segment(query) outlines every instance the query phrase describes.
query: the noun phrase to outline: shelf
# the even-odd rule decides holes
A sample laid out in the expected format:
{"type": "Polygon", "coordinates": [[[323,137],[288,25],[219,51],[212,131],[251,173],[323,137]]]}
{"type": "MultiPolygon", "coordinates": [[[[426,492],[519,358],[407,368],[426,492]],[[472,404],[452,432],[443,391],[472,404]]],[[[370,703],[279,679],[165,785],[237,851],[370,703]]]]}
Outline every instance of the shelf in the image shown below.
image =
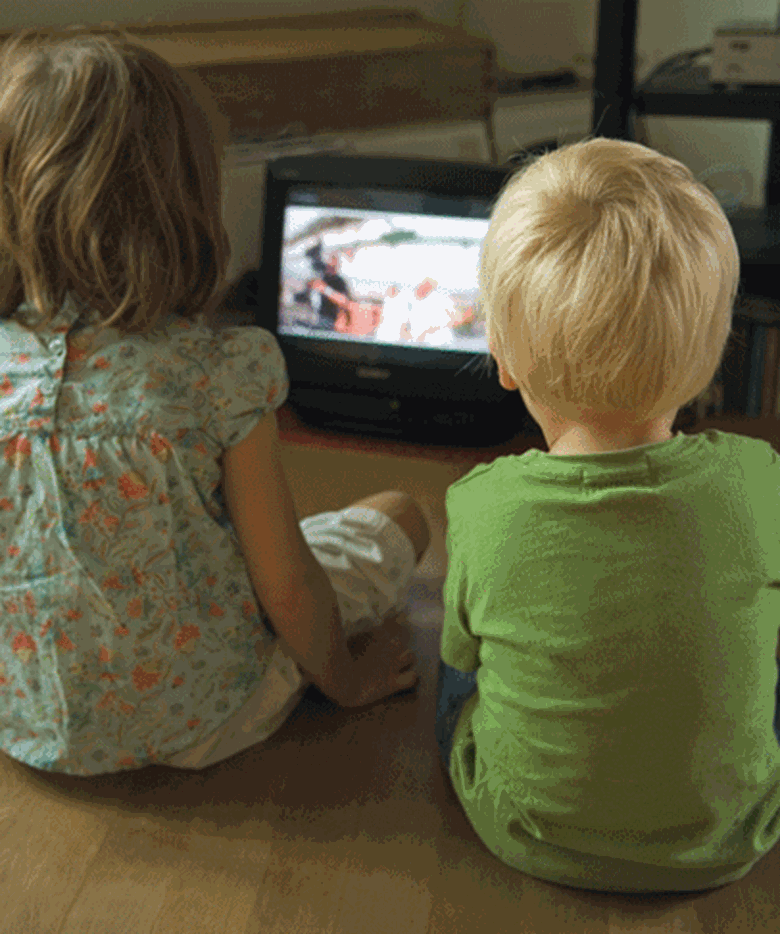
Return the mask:
{"type": "Polygon", "coordinates": [[[743,266],[774,266],[780,263],[780,208],[773,206],[768,208],[754,207],[745,207],[729,213],[728,217],[738,246],[743,266]]]}
{"type": "MultiPolygon", "coordinates": [[[[546,452],[547,446],[542,434],[522,433],[506,444],[482,449],[464,448],[437,448],[325,431],[304,424],[285,403],[277,412],[280,438],[284,444],[319,449],[328,448],[341,451],[379,456],[419,459],[457,466],[465,472],[480,463],[491,463],[499,456],[520,455],[533,448],[546,452]]],[[[726,415],[697,419],[690,408],[681,410],[673,426],[674,432],[682,431],[686,434],[696,434],[709,429],[731,432],[768,441],[780,453],[780,418],[773,416],[753,418],[726,415]]]]}
{"type": "Polygon", "coordinates": [[[709,68],[705,66],[690,65],[668,77],[662,75],[635,88],[632,101],[640,114],[651,115],[684,116],[698,118],[716,118],[780,120],[780,86],[753,86],[735,90],[712,86],[709,81],[709,68]]]}
{"type": "MultiPolygon", "coordinates": [[[[730,418],[730,413],[743,412],[751,429],[755,431],[757,412],[780,411],[777,383],[778,346],[776,329],[780,328],[780,278],[775,274],[780,258],[780,86],[711,85],[709,63],[701,57],[712,52],[708,46],[670,57],[640,83],[635,76],[639,0],[598,0],[596,63],[593,86],[592,133],[622,140],[635,139],[632,117],[655,115],[701,119],[764,120],[770,122],[770,130],[764,198],[762,207],[744,207],[727,212],[739,251],[741,271],[739,291],[733,313],[734,327],[728,350],[729,368],[721,370],[721,378],[692,406],[677,415],[685,421],[711,411],[724,413],[719,418],[730,418]]],[[[775,445],[780,444],[780,417],[765,423],[775,445]]]]}
{"type": "MultiPolygon", "coordinates": [[[[634,107],[643,115],[685,116],[695,118],[780,120],[780,86],[762,87],[757,86],[731,90],[710,86],[708,66],[690,64],[669,75],[661,74],[635,88],[632,98],[634,107]]],[[[730,213],[729,218],[737,242],[746,279],[762,279],[767,270],[759,267],[775,266],[780,263],[780,214],[775,204],[768,207],[746,207],[730,213]]],[[[763,282],[752,282],[753,289],[766,287],[763,282]]]]}

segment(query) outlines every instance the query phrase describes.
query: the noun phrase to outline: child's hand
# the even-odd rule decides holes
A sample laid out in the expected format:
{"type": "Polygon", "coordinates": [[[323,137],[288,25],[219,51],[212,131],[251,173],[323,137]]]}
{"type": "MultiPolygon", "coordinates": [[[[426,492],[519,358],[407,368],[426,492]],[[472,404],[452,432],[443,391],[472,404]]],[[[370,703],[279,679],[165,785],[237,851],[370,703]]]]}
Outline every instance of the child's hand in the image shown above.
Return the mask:
{"type": "Polygon", "coordinates": [[[341,706],[351,708],[367,706],[415,685],[419,679],[416,669],[417,660],[412,652],[406,648],[403,629],[392,616],[378,628],[368,633],[361,634],[348,640],[348,646],[353,658],[354,693],[348,700],[341,700],[341,706]]]}

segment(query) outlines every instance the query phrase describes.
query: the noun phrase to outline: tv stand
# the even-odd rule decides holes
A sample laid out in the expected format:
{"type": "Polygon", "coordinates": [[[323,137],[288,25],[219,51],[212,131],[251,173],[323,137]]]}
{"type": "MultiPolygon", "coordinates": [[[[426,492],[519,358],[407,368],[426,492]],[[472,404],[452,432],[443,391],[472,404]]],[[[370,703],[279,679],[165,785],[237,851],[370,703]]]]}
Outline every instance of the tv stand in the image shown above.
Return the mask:
{"type": "Polygon", "coordinates": [[[302,421],[317,428],[361,436],[434,446],[482,448],[503,444],[522,433],[533,432],[534,426],[520,398],[509,397],[501,403],[492,405],[457,402],[438,402],[434,399],[408,399],[341,393],[312,388],[299,387],[289,393],[288,403],[302,421]]]}
{"type": "Polygon", "coordinates": [[[280,437],[285,444],[310,447],[323,450],[358,453],[368,452],[411,460],[423,460],[464,466],[465,471],[479,463],[489,463],[499,456],[521,454],[532,447],[547,451],[547,444],[538,426],[534,425],[534,430],[519,429],[507,442],[479,447],[464,442],[462,437],[448,444],[434,442],[429,438],[416,442],[408,438],[356,431],[354,422],[348,431],[335,426],[329,427],[305,420],[290,404],[288,400],[276,411],[280,437]]]}

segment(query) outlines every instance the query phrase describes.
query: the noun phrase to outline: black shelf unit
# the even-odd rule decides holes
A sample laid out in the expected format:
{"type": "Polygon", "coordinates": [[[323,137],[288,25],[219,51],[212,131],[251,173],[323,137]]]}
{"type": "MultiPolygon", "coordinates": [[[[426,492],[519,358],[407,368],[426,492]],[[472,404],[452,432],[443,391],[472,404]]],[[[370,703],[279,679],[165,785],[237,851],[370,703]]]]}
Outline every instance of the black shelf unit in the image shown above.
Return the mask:
{"type": "MultiPolygon", "coordinates": [[[[661,74],[637,85],[635,81],[636,43],[638,0],[601,0],[598,11],[596,62],[593,87],[592,131],[594,135],[631,140],[633,119],[637,116],[650,115],[724,119],[757,119],[771,121],[771,128],[764,207],[743,207],[728,214],[739,250],[741,261],[740,294],[759,296],[780,302],[780,278],[776,272],[780,259],[780,87],[745,87],[738,89],[710,85],[708,67],[696,64],[695,56],[668,75],[661,74]]],[[[760,327],[780,327],[780,313],[760,316],[735,308],[735,318],[744,317],[742,335],[750,343],[755,330],[760,327]]],[[[739,414],[732,403],[730,414],[739,414]]]]}
{"type": "Polygon", "coordinates": [[[765,201],[765,208],[743,210],[734,214],[734,228],[743,263],[747,266],[775,264],[780,260],[780,164],[780,87],[746,87],[737,91],[710,85],[708,69],[693,63],[670,78],[653,80],[638,86],[634,84],[638,0],[601,0],[598,13],[596,66],[595,70],[592,125],[594,133],[615,138],[630,139],[631,114],[724,119],[758,119],[771,121],[771,132],[765,201]]]}

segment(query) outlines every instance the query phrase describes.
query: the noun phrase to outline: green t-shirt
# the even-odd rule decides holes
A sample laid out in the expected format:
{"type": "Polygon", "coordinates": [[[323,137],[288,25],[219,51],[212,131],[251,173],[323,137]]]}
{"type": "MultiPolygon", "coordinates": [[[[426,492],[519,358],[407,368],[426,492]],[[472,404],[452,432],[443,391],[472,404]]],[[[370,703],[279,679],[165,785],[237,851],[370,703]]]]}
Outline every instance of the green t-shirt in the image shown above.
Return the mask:
{"type": "Polygon", "coordinates": [[[740,879],[780,839],[780,747],[773,731],[780,592],[767,586],[780,578],[780,461],[768,442],[710,430],[612,453],[554,457],[537,449],[475,467],[447,491],[449,566],[444,590],[445,616],[440,657],[457,670],[477,672],[478,692],[465,704],[455,732],[450,771],[454,788],[476,833],[500,860],[534,877],[581,888],[633,892],[706,890],[740,879]]]}

